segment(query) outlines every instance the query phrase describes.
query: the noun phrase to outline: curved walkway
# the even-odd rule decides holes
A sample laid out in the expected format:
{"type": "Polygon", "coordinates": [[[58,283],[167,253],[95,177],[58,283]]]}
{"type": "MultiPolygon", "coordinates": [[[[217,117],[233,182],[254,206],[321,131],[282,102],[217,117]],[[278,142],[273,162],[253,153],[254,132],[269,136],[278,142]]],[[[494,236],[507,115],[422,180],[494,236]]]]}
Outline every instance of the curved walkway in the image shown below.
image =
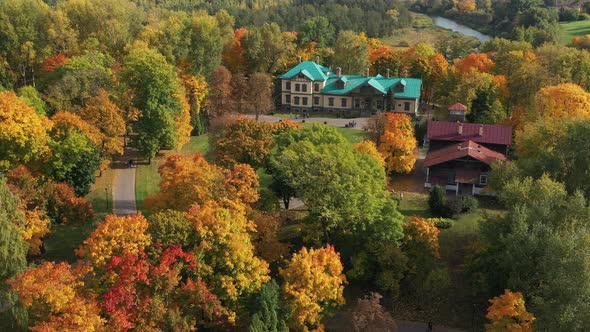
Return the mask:
{"type": "Polygon", "coordinates": [[[113,186],[112,198],[113,202],[113,213],[116,215],[128,215],[137,213],[135,191],[135,183],[136,167],[130,168],[127,163],[133,153],[130,149],[126,149],[125,154],[121,159],[121,162],[113,165],[115,172],[115,176],[113,186]]]}

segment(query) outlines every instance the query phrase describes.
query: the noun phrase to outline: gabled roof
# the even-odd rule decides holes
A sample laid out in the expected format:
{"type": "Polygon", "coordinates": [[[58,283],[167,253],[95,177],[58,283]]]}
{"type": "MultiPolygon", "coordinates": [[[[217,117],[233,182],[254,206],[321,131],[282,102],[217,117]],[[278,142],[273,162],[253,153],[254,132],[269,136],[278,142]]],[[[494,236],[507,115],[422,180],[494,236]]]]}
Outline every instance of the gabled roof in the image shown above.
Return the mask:
{"type": "Polygon", "coordinates": [[[510,146],[512,143],[512,126],[491,125],[487,124],[482,125],[474,123],[467,123],[440,121],[432,121],[428,123],[427,136],[428,140],[457,141],[462,142],[470,140],[479,143],[506,145],[510,146]],[[483,135],[479,135],[480,126],[483,126],[483,135]],[[459,134],[458,126],[462,125],[462,134],[459,134]]]}
{"type": "Polygon", "coordinates": [[[470,140],[469,141],[456,144],[436,150],[428,152],[424,161],[424,166],[429,167],[447,162],[453,160],[466,157],[470,157],[480,161],[490,166],[496,160],[505,160],[509,159],[505,155],[482,146],[470,140]]]}
{"type": "Polygon", "coordinates": [[[454,104],[450,106],[449,106],[448,110],[451,111],[467,111],[467,107],[464,105],[458,102],[454,104]]]}
{"type": "Polygon", "coordinates": [[[291,69],[287,72],[283,74],[278,77],[280,79],[290,79],[301,73],[313,81],[323,81],[329,78],[327,74],[329,72],[329,68],[319,65],[312,61],[303,61],[296,66],[291,69]]]}
{"type": "Polygon", "coordinates": [[[422,81],[420,79],[410,78],[386,78],[380,75],[372,77],[349,75],[342,75],[339,79],[336,74],[330,73],[325,86],[321,91],[322,94],[339,95],[349,95],[353,89],[367,85],[373,87],[381,93],[386,94],[392,87],[396,98],[405,99],[416,99],[420,98],[421,85],[422,81]],[[402,81],[406,83],[404,91],[398,91],[394,88],[402,81]],[[346,86],[342,89],[337,84],[338,80],[342,80],[346,82],[346,86]]]}

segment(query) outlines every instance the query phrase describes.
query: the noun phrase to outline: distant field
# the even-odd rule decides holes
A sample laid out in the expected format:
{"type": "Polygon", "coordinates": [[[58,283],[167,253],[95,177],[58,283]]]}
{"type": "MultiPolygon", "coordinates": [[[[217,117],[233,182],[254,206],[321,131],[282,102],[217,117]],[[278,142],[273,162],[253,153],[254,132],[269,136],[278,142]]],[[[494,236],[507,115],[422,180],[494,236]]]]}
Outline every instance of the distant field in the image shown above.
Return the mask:
{"type": "Polygon", "coordinates": [[[584,21],[577,21],[565,23],[560,23],[561,30],[561,34],[560,39],[562,44],[569,45],[575,36],[583,36],[590,33],[590,20],[586,20],[584,21]]]}

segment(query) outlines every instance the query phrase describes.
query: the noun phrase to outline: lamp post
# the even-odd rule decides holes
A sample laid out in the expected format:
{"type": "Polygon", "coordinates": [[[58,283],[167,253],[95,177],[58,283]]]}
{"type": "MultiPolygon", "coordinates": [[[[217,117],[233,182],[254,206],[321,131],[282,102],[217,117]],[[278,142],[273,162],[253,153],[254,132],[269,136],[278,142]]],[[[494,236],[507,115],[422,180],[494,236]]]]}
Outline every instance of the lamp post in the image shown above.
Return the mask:
{"type": "Polygon", "coordinates": [[[107,213],[109,210],[109,206],[108,191],[107,187],[104,188],[105,192],[105,200],[107,209],[107,213]]]}

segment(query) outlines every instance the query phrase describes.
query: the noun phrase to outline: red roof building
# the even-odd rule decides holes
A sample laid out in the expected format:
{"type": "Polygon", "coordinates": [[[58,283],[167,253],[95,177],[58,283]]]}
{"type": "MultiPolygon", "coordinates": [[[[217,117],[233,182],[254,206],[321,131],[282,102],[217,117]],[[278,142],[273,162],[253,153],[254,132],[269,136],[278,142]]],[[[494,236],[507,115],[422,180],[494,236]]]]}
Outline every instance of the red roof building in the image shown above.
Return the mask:
{"type": "Polygon", "coordinates": [[[430,167],[454,160],[468,157],[472,159],[477,160],[490,166],[494,161],[499,160],[504,161],[508,159],[505,155],[489,149],[479,144],[472,141],[467,141],[467,142],[455,144],[444,148],[433,151],[428,153],[424,161],[424,167],[430,167]]]}
{"type": "Polygon", "coordinates": [[[459,142],[473,141],[495,151],[506,154],[512,144],[512,127],[508,126],[457,122],[437,121],[432,121],[428,124],[425,142],[425,146],[433,150],[459,142]]]}
{"type": "Polygon", "coordinates": [[[458,102],[454,104],[450,106],[449,106],[448,110],[451,111],[463,111],[463,112],[467,111],[467,106],[464,105],[458,102]]]}

